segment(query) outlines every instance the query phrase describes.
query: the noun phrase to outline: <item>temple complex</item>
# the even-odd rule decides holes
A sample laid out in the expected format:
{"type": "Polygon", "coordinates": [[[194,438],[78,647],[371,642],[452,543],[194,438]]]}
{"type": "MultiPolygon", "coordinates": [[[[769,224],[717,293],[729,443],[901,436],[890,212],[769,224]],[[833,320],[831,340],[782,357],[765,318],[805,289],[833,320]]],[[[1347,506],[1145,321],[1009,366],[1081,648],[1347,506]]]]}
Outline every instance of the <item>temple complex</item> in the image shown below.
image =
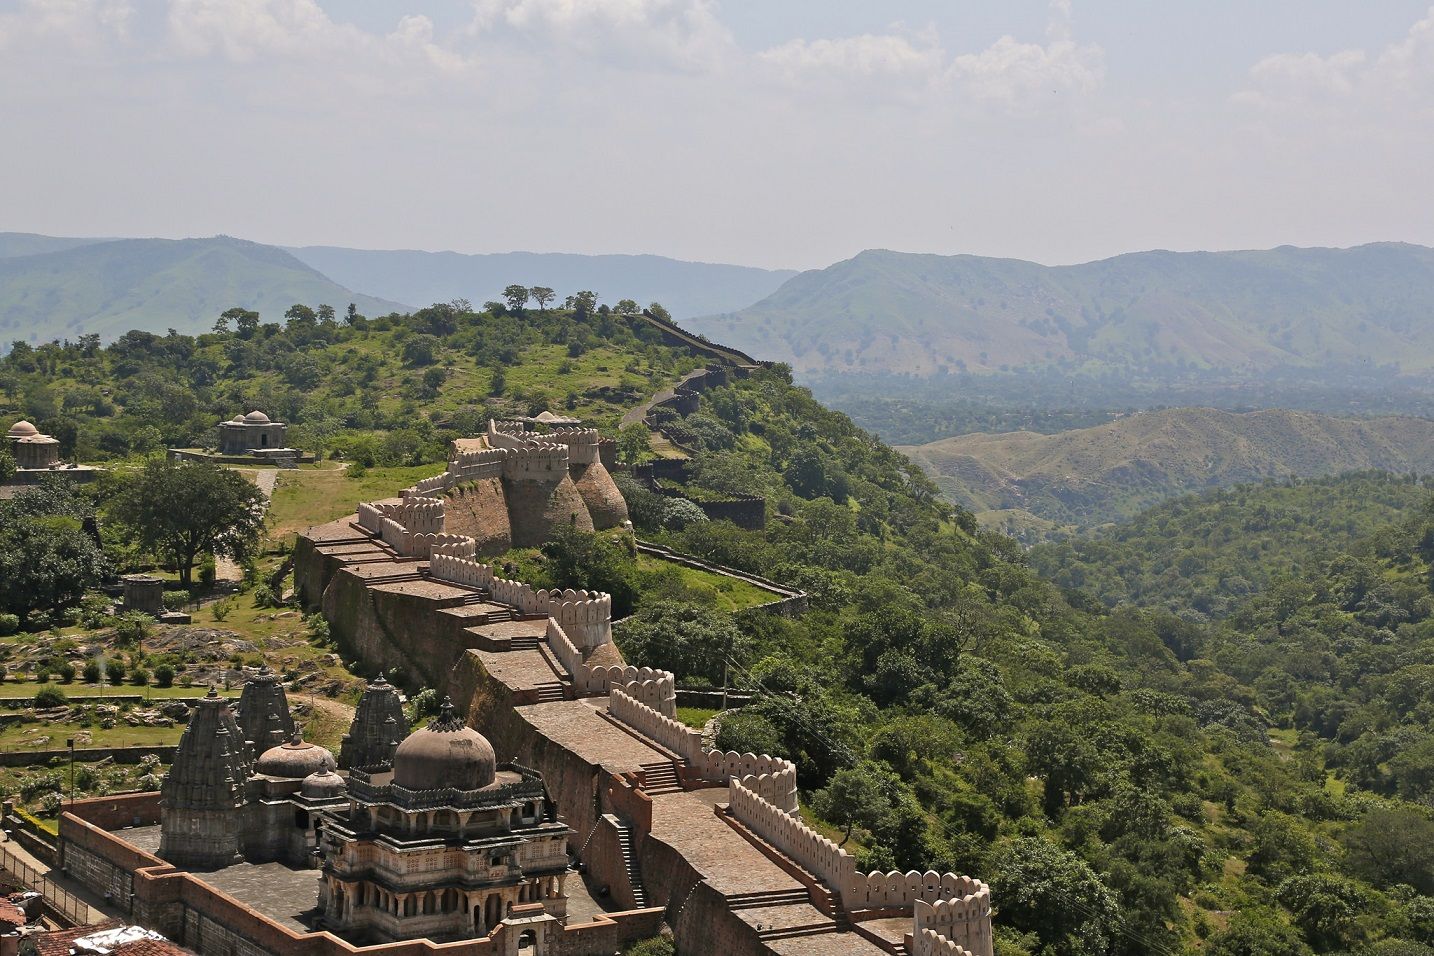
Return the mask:
{"type": "MultiPolygon", "coordinates": [[[[978,880],[948,872],[862,873],[845,850],[804,824],[799,814],[796,765],[783,757],[719,752],[677,719],[674,674],[628,665],[612,640],[611,596],[596,591],[533,589],[480,559],[564,525],[624,527],[600,454],[595,433],[530,436],[492,423],[479,446],[455,443],[446,472],[302,535],[295,553],[295,590],[371,668],[392,668],[396,685],[434,687],[453,698],[434,721],[408,735],[397,690],[382,677],[370,682],[341,750],[342,763],[296,736],[245,765],[244,733],[222,700],[208,698],[195,710],[158,806],[146,793],[80,801],[60,816],[61,860],[89,886],[127,888],[133,918],[204,954],[336,956],[401,947],[405,956],[607,956],[668,926],[685,956],[993,956],[990,890],[978,880]],[[281,865],[264,873],[283,893],[257,889],[243,867],[281,865]]],[[[255,711],[274,709],[268,681],[250,692],[255,711]]]]}
{"type": "Polygon", "coordinates": [[[6,432],[6,441],[9,451],[15,462],[16,470],[13,481],[17,484],[29,484],[38,482],[44,475],[61,474],[75,480],[87,480],[102,469],[61,461],[60,440],[48,435],[41,433],[35,425],[23,419],[12,424],[6,432]]]}

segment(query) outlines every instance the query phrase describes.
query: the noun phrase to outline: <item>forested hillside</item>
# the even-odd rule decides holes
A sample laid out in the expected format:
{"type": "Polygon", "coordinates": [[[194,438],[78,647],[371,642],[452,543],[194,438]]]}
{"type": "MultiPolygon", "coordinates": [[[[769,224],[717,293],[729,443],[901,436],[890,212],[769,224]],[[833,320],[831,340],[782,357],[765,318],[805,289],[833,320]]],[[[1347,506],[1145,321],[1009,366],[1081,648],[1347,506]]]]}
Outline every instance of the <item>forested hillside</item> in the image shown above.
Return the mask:
{"type": "Polygon", "coordinates": [[[1370,472],[1318,479],[1247,485],[1178,498],[1154,507],[1110,529],[1035,547],[1030,552],[1031,565],[1051,581],[1096,597],[1109,607],[1127,604],[1161,608],[1193,619],[1224,617],[1277,579],[1312,572],[1341,554],[1370,556],[1380,547],[1380,537],[1431,494],[1427,482],[1414,477],[1370,472]]]}
{"type": "Polygon", "coordinates": [[[971,434],[904,448],[954,501],[979,512],[1005,512],[991,516],[997,523],[1020,511],[1046,522],[1083,528],[1131,517],[1144,508],[1184,493],[1245,482],[1294,477],[1315,477],[1362,469],[1425,473],[1434,467],[1434,420],[1408,417],[1343,418],[1278,409],[1236,413],[1204,408],[1173,408],[1127,415],[1100,425],[1045,435],[1027,431],[1002,434],[971,434]]]}
{"type": "MultiPolygon", "coordinates": [[[[719,745],[795,758],[805,814],[873,867],[929,868],[975,873],[994,887],[1000,956],[1123,956],[1199,952],[1229,956],[1381,951],[1425,956],[1434,936],[1434,747],[1427,519],[1410,513],[1372,556],[1329,562],[1251,598],[1216,627],[1155,610],[1106,608],[1095,597],[1045,581],[1011,539],[981,531],[971,513],[949,503],[910,461],[794,386],[787,368],[769,365],[702,396],[697,410],[667,426],[693,454],[689,495],[762,494],[770,520],[760,532],[712,521],[621,478],[642,537],[806,589],[812,609],[799,620],[725,610],[715,594],[676,575],[639,575],[631,553],[608,538],[565,532],[533,560],[552,585],[602,587],[638,608],[617,629],[617,642],[631,662],[671,668],[685,685],[730,682],[755,698],[720,722],[719,745]]],[[[107,349],[92,341],[13,350],[0,364],[6,409],[34,418],[78,449],[139,457],[164,443],[198,441],[216,419],[255,404],[293,422],[298,443],[342,453],[358,463],[437,461],[447,437],[476,431],[486,414],[557,406],[611,427],[621,410],[697,363],[695,357],[659,343],[648,325],[582,305],[581,311],[425,309],[410,315],[338,322],[295,308],[284,326],[231,312],[226,330],[197,337],[129,334],[107,349]]],[[[5,539],[57,525],[38,500],[0,514],[5,539]]],[[[104,499],[93,504],[102,519],[126,508],[104,499]]],[[[646,454],[625,432],[621,443],[627,457],[646,454]]]]}

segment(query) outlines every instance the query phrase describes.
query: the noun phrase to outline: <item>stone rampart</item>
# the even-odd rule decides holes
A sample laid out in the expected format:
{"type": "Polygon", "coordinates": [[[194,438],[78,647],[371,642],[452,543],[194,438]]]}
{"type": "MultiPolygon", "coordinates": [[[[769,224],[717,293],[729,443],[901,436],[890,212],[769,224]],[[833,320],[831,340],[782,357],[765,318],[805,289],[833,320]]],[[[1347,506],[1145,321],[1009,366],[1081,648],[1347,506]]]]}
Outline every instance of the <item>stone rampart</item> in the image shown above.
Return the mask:
{"type": "Polygon", "coordinates": [[[931,929],[923,929],[914,937],[915,951],[915,956],[975,956],[971,952],[950,939],[943,937],[931,929]]]}
{"type": "Polygon", "coordinates": [[[856,873],[853,858],[834,843],[808,827],[796,816],[785,812],[733,777],[729,782],[729,808],[736,818],[751,831],[814,875],[835,892],[848,885],[856,873]]]}
{"type": "Polygon", "coordinates": [[[596,429],[564,428],[554,430],[542,436],[542,440],[565,445],[569,448],[569,462],[574,465],[587,465],[599,460],[599,445],[602,437],[596,429]]]}
{"type": "MultiPolygon", "coordinates": [[[[932,955],[969,951],[970,956],[993,956],[993,945],[990,891],[984,883],[967,877],[954,877],[947,873],[941,879],[943,896],[934,900],[919,898],[914,901],[914,935],[918,942],[918,954],[922,953],[922,940],[930,947],[925,952],[932,955]],[[956,949],[939,948],[949,944],[956,949]]],[[[931,874],[927,874],[928,894],[931,874]]]]}
{"type": "Polygon", "coordinates": [[[682,758],[698,779],[724,785],[736,780],[779,812],[795,814],[798,808],[795,765],[786,759],[764,755],[727,753],[706,748],[699,733],[637,698],[627,689],[614,687],[609,693],[609,712],[613,717],[682,758]]]}
{"type": "Polygon", "coordinates": [[[497,577],[492,567],[477,561],[445,553],[432,555],[428,572],[433,579],[489,591],[494,601],[517,608],[521,613],[529,615],[545,614],[554,619],[578,651],[588,651],[611,640],[611,595],[590,591],[536,589],[526,584],[497,577]]]}
{"type": "Polygon", "coordinates": [[[729,810],[746,828],[821,880],[829,889],[840,894],[843,907],[848,913],[864,910],[912,909],[914,937],[921,941],[925,930],[937,938],[925,942],[938,947],[919,952],[944,955],[969,950],[970,956],[993,956],[990,889],[980,880],[948,873],[924,872],[857,873],[852,857],[830,840],[806,826],[797,816],[783,811],[749,785],[752,778],[740,779],[734,775],[729,782],[729,810]]]}

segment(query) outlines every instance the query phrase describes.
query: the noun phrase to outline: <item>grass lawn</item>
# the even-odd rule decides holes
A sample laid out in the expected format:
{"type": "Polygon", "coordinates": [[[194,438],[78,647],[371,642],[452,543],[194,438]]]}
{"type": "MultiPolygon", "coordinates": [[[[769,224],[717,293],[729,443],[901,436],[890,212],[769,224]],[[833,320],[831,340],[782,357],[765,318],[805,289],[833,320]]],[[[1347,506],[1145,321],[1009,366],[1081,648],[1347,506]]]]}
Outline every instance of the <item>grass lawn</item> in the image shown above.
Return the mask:
{"type": "Polygon", "coordinates": [[[689,707],[677,707],[676,712],[677,718],[680,722],[693,729],[701,730],[712,717],[720,711],[716,709],[689,707]]]}
{"type": "MultiPolygon", "coordinates": [[[[0,682],[0,698],[31,698],[41,689],[47,687],[57,688],[71,698],[109,696],[141,696],[154,700],[203,697],[207,692],[207,686],[182,687],[177,684],[168,688],[160,688],[152,685],[136,686],[126,683],[117,685],[106,683],[102,692],[99,685],[84,683],[78,679],[68,684],[52,681],[48,683],[7,680],[0,682]]],[[[238,697],[240,691],[237,687],[227,691],[220,687],[219,692],[226,696],[238,697]]]]}
{"type": "Polygon", "coordinates": [[[113,728],[103,729],[94,721],[88,728],[76,722],[14,724],[0,728],[0,751],[64,750],[66,739],[82,732],[90,734],[90,743],[77,742],[76,747],[156,746],[176,744],[185,727],[182,723],[167,727],[130,726],[119,719],[113,728]]]}
{"type": "Polygon", "coordinates": [[[779,599],[778,595],[745,581],[730,578],[698,569],[686,567],[646,555],[638,555],[638,570],[645,575],[665,578],[679,588],[709,595],[713,598],[715,607],[721,610],[735,611],[753,607],[779,599]]]}
{"type": "Polygon", "coordinates": [[[403,467],[371,468],[355,479],[335,463],[323,463],[327,466],[308,469],[284,470],[279,475],[270,506],[268,532],[269,538],[276,540],[353,513],[359,502],[396,496],[399,491],[426,477],[441,473],[446,466],[442,463],[403,467]]]}

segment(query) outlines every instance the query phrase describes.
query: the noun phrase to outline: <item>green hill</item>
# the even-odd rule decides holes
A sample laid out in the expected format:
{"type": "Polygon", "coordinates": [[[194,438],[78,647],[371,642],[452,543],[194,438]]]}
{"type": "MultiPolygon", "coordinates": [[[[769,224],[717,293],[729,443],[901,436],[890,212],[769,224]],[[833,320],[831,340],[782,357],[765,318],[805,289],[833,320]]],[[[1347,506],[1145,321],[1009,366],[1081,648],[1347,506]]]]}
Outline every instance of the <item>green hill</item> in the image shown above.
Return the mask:
{"type": "Polygon", "coordinates": [[[278,248],[226,237],[200,239],[128,239],[88,243],[67,249],[0,258],[0,340],[20,339],[33,343],[92,332],[110,340],[133,328],[162,331],[167,328],[192,333],[208,329],[223,310],[238,305],[276,318],[294,303],[329,304],[341,311],[351,302],[364,314],[386,314],[407,307],[354,292],[336,283],[278,248]]]}
{"type": "Polygon", "coordinates": [[[1128,522],[1094,533],[1035,547],[1029,552],[1033,567],[1060,586],[1086,591],[1111,608],[1125,603],[1160,608],[1184,615],[1222,617],[1279,577],[1310,573],[1339,553],[1368,554],[1373,548],[1372,535],[1418,508],[1429,496],[1429,486],[1419,479],[1380,472],[1364,472],[1325,478],[1245,485],[1177,498],[1144,511],[1128,522]]]}
{"type": "MultiPolygon", "coordinates": [[[[1434,420],[1404,417],[1350,419],[1278,409],[1239,413],[1203,408],[1178,408],[1132,414],[1101,425],[1046,435],[1029,432],[965,435],[901,449],[920,463],[951,499],[978,512],[1021,511],[1060,525],[1088,526],[1129,517],[1152,504],[1183,493],[1246,482],[1327,475],[1369,469],[1397,472],[1426,472],[1434,468],[1434,420]]],[[[1004,515],[989,514],[991,522],[1004,527],[1004,515]]]]}
{"type": "Polygon", "coordinates": [[[1219,369],[1229,372],[1294,367],[1390,365],[1415,373],[1434,368],[1434,248],[1382,242],[1349,249],[1296,249],[1206,253],[1142,252],[1074,266],[1048,267],[1025,261],[967,256],[946,257],[872,250],[824,269],[800,273],[763,300],[738,312],[690,320],[697,331],[751,352],[786,361],[806,375],[852,371],[922,375],[1030,367],[1139,370],[1219,369]]]}

